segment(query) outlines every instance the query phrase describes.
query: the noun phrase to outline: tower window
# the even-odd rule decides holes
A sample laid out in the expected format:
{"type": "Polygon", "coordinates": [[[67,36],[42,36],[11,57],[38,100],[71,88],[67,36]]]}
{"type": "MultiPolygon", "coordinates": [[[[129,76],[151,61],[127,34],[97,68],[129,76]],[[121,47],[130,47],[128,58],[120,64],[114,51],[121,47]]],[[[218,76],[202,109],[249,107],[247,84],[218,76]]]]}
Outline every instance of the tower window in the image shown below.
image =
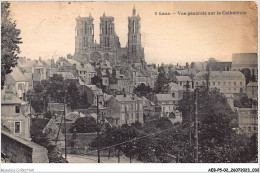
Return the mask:
{"type": "Polygon", "coordinates": [[[107,32],[107,20],[105,23],[105,34],[109,34],[107,32]]]}
{"type": "Polygon", "coordinates": [[[136,33],[135,25],[135,21],[133,21],[133,33],[136,33]]]}

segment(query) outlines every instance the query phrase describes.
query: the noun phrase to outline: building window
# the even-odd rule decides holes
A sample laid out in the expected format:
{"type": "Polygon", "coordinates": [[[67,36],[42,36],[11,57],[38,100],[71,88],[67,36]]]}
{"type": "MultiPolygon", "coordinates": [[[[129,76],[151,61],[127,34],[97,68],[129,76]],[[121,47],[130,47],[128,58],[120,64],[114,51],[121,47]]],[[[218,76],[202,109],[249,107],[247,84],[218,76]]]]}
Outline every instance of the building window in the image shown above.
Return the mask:
{"type": "Polygon", "coordinates": [[[236,82],[234,82],[234,86],[236,86],[236,82]]]}
{"type": "Polygon", "coordinates": [[[23,84],[18,84],[18,90],[23,90],[23,84]]]}
{"type": "Polygon", "coordinates": [[[20,133],[21,131],[21,126],[20,122],[15,122],[14,126],[15,124],[14,129],[15,127],[14,132],[16,133],[20,133]]]}
{"type": "Polygon", "coordinates": [[[20,113],[20,106],[15,106],[15,113],[20,113]]]}
{"type": "Polygon", "coordinates": [[[240,82],[240,85],[242,85],[242,82],[240,82]]]}
{"type": "Polygon", "coordinates": [[[218,82],[218,85],[220,85],[220,82],[218,82]]]}
{"type": "Polygon", "coordinates": [[[248,131],[251,131],[251,127],[248,127],[248,131]]]}
{"type": "Polygon", "coordinates": [[[175,98],[175,93],[172,93],[172,97],[175,98]]]}
{"type": "Polygon", "coordinates": [[[236,88],[233,89],[236,90],[236,88]]]}
{"type": "Polygon", "coordinates": [[[213,82],[213,85],[215,85],[215,82],[213,82]]]}

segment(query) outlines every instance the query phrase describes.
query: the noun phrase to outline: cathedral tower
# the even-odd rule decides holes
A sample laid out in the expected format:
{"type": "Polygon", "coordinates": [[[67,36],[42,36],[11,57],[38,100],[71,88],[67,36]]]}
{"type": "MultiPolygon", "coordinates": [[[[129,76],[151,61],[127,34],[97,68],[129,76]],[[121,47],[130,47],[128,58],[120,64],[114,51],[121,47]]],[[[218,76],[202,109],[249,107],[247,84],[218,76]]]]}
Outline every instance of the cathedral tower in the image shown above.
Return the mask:
{"type": "Polygon", "coordinates": [[[79,55],[78,56],[78,57],[82,57],[82,55],[85,51],[89,50],[93,47],[94,43],[94,29],[93,18],[91,15],[88,17],[80,17],[76,18],[75,38],[75,54],[79,55]]]}
{"type": "Polygon", "coordinates": [[[115,17],[107,16],[106,17],[105,12],[101,18],[100,16],[100,46],[101,50],[111,51],[111,50],[115,49],[117,40],[116,40],[117,38],[115,33],[114,18],[115,17]]]}
{"type": "Polygon", "coordinates": [[[144,62],[144,51],[141,44],[141,36],[140,29],[141,27],[140,22],[141,18],[140,18],[138,13],[136,16],[136,10],[134,6],[133,10],[132,15],[131,17],[128,17],[128,55],[129,63],[130,63],[139,68],[140,67],[142,67],[144,62]]]}

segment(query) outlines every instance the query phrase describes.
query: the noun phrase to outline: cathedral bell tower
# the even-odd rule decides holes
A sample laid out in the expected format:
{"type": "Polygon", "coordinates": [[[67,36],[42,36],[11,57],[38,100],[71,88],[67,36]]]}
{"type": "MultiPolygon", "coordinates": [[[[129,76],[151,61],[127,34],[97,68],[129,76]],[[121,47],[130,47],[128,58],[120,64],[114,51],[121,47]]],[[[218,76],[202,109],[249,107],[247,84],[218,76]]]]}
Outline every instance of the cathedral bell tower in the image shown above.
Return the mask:
{"type": "Polygon", "coordinates": [[[85,53],[87,51],[92,49],[94,44],[94,29],[93,18],[90,13],[89,17],[80,17],[76,18],[75,38],[75,53],[77,56],[78,57],[82,57],[85,53]]]}
{"type": "Polygon", "coordinates": [[[140,18],[138,13],[136,16],[136,10],[134,6],[132,13],[132,16],[128,17],[128,58],[130,63],[135,65],[136,66],[143,66],[144,58],[144,51],[141,44],[141,36],[140,29],[141,27],[140,22],[141,18],[140,18]]]}
{"type": "Polygon", "coordinates": [[[114,28],[115,30],[114,23],[114,18],[110,16],[106,16],[105,14],[105,12],[101,18],[100,16],[100,44],[101,50],[111,51],[115,45],[114,46],[115,38],[115,33],[114,28]]]}

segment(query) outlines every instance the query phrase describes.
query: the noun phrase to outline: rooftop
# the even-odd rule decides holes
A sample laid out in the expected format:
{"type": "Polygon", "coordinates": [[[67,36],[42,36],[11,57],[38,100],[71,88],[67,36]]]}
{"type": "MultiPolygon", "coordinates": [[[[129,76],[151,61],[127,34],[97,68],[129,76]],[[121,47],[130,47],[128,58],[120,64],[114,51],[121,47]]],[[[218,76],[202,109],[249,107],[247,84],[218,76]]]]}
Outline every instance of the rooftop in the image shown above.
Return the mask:
{"type": "Polygon", "coordinates": [[[143,100],[134,94],[126,94],[124,95],[115,95],[115,99],[121,102],[130,101],[136,101],[139,100],[137,101],[143,100]]]}
{"type": "Polygon", "coordinates": [[[156,94],[156,97],[158,101],[170,101],[174,100],[171,94],[156,94]]]}
{"type": "Polygon", "coordinates": [[[181,81],[186,82],[187,81],[191,81],[191,78],[188,76],[176,76],[177,81],[181,81]]]}

